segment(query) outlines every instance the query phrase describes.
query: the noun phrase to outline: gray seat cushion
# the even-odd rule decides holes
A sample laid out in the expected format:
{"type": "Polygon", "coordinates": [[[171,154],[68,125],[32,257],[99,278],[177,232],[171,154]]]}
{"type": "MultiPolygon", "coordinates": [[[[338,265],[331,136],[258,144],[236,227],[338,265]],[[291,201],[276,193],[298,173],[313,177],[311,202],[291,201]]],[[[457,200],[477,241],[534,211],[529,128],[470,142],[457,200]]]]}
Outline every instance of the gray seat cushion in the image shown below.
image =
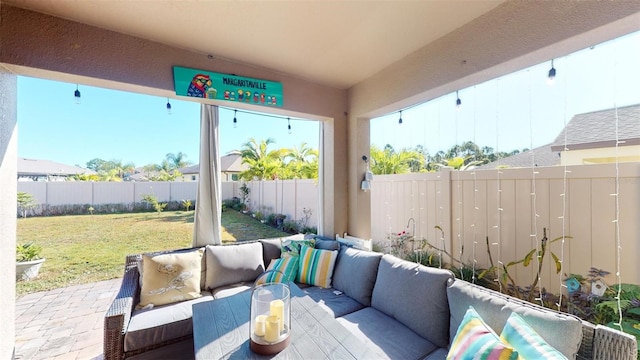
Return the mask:
{"type": "Polygon", "coordinates": [[[372,347],[387,355],[388,359],[420,359],[425,357],[437,349],[436,345],[423,338],[396,320],[381,312],[371,307],[368,307],[337,319],[341,324],[354,334],[369,347],[372,347]]]}
{"type": "Polygon", "coordinates": [[[148,347],[166,341],[175,339],[192,334],[192,305],[196,303],[213,300],[212,294],[203,291],[201,298],[155,307],[151,309],[146,309],[134,310],[131,317],[124,341],[124,350],[127,352],[148,347]]]}
{"type": "Polygon", "coordinates": [[[302,288],[303,292],[311,297],[321,307],[328,312],[335,318],[340,317],[364,308],[365,306],[345,294],[337,295],[333,292],[336,289],[328,288],[324,288],[312,286],[302,288]]]}
{"type": "Polygon", "coordinates": [[[438,347],[447,348],[449,343],[449,308],[447,300],[447,281],[454,277],[450,271],[427,267],[399,259],[391,255],[384,255],[381,259],[371,301],[371,306],[398,320],[421,336],[430,341],[438,347]]]}
{"type": "Polygon", "coordinates": [[[263,257],[263,246],[261,242],[254,242],[236,245],[207,245],[205,252],[207,267],[206,274],[205,289],[210,290],[220,287],[246,281],[254,281],[265,269],[263,257]]]}
{"type": "Polygon", "coordinates": [[[217,288],[212,291],[214,299],[218,299],[230,296],[235,295],[244,291],[251,290],[253,287],[254,282],[243,282],[239,283],[228,285],[217,288]]]}
{"type": "Polygon", "coordinates": [[[449,349],[442,348],[438,348],[437,350],[433,352],[426,356],[423,360],[445,360],[448,354],[449,349]]]}
{"type": "Polygon", "coordinates": [[[337,289],[343,292],[365,306],[370,306],[372,294],[377,275],[378,267],[383,254],[359,250],[343,246],[340,250],[333,274],[332,286],[337,289]]]}
{"type": "Polygon", "coordinates": [[[582,328],[581,321],[576,317],[565,313],[561,313],[532,304],[461,280],[457,279],[451,281],[447,291],[451,315],[450,326],[450,335],[452,340],[469,306],[473,307],[487,324],[499,335],[512,312],[516,312],[547,342],[570,359],[575,358],[580,346],[582,335],[582,328]]]}

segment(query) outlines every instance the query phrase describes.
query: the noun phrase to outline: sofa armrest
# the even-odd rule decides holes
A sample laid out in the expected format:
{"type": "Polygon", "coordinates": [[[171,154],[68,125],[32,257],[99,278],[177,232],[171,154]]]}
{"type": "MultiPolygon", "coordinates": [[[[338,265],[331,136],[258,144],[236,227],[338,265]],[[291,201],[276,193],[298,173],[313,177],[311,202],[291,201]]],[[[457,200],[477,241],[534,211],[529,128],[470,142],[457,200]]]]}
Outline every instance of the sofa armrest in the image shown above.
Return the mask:
{"type": "Polygon", "coordinates": [[[139,255],[129,255],[126,259],[125,270],[120,289],[118,293],[105,315],[104,326],[104,331],[103,354],[105,360],[120,360],[124,358],[124,336],[126,333],[133,309],[139,301],[139,274],[137,266],[139,255]]]}
{"type": "Polygon", "coordinates": [[[637,352],[637,339],[632,335],[607,327],[608,326],[597,325],[595,330],[593,344],[593,360],[636,360],[638,355],[637,352]]]}

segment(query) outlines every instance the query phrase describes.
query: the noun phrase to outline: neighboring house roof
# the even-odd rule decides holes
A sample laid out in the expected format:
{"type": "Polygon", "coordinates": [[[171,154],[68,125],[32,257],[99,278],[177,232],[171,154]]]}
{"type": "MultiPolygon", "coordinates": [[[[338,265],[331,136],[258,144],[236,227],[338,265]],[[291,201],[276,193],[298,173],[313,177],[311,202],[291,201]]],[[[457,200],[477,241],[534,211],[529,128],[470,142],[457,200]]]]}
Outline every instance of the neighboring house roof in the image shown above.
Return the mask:
{"type": "Polygon", "coordinates": [[[95,171],[89,169],[68,165],[47,160],[18,158],[17,168],[18,176],[66,176],[80,174],[95,174],[95,171]]]}
{"type": "MultiPolygon", "coordinates": [[[[247,164],[242,164],[242,157],[238,154],[229,154],[221,157],[221,172],[233,172],[238,173],[247,170],[248,168],[247,164]]],[[[199,174],[200,165],[198,164],[192,166],[179,169],[180,172],[185,175],[195,174],[199,174]]]]}
{"type": "MultiPolygon", "coordinates": [[[[640,104],[610,109],[575,115],[566,126],[566,145],[569,150],[589,149],[594,148],[615,147],[616,143],[616,112],[618,123],[618,138],[621,142],[618,146],[640,145],[640,104]]],[[[564,150],[565,144],[565,130],[563,130],[551,145],[552,150],[556,151],[560,151],[564,150]]]]}
{"type": "MultiPolygon", "coordinates": [[[[498,165],[510,168],[524,168],[532,166],[532,156],[531,151],[527,151],[504,158],[499,161],[496,161],[476,167],[479,169],[495,169],[498,165]]],[[[533,149],[533,163],[537,166],[552,166],[559,165],[561,160],[559,151],[552,151],[551,144],[547,144],[533,149]]]]}

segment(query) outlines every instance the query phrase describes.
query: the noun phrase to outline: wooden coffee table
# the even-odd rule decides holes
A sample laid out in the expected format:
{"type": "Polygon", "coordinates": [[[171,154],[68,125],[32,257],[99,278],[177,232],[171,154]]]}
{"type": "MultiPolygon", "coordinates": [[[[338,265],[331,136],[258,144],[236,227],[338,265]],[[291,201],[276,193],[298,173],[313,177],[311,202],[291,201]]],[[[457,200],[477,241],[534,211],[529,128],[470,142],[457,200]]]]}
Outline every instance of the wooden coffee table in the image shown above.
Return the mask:
{"type": "Polygon", "coordinates": [[[274,356],[263,356],[253,353],[249,347],[250,291],[211,301],[193,304],[193,331],[195,354],[195,359],[286,359],[370,359],[385,358],[384,354],[380,354],[374,349],[369,348],[344,327],[314,301],[303,293],[295,284],[291,284],[291,343],[286,349],[274,356]]]}

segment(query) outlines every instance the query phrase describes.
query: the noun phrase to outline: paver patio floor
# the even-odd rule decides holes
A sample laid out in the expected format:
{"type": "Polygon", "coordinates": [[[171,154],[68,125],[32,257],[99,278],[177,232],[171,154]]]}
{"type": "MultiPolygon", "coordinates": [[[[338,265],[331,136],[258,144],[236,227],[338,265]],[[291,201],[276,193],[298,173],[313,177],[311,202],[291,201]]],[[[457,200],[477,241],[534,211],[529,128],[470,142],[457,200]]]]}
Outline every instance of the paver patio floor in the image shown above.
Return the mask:
{"type": "Polygon", "coordinates": [[[15,350],[16,358],[21,360],[58,359],[103,359],[103,331],[104,315],[117,293],[122,279],[109,280],[29,294],[16,301],[16,316],[15,325],[16,329],[15,350]]]}

